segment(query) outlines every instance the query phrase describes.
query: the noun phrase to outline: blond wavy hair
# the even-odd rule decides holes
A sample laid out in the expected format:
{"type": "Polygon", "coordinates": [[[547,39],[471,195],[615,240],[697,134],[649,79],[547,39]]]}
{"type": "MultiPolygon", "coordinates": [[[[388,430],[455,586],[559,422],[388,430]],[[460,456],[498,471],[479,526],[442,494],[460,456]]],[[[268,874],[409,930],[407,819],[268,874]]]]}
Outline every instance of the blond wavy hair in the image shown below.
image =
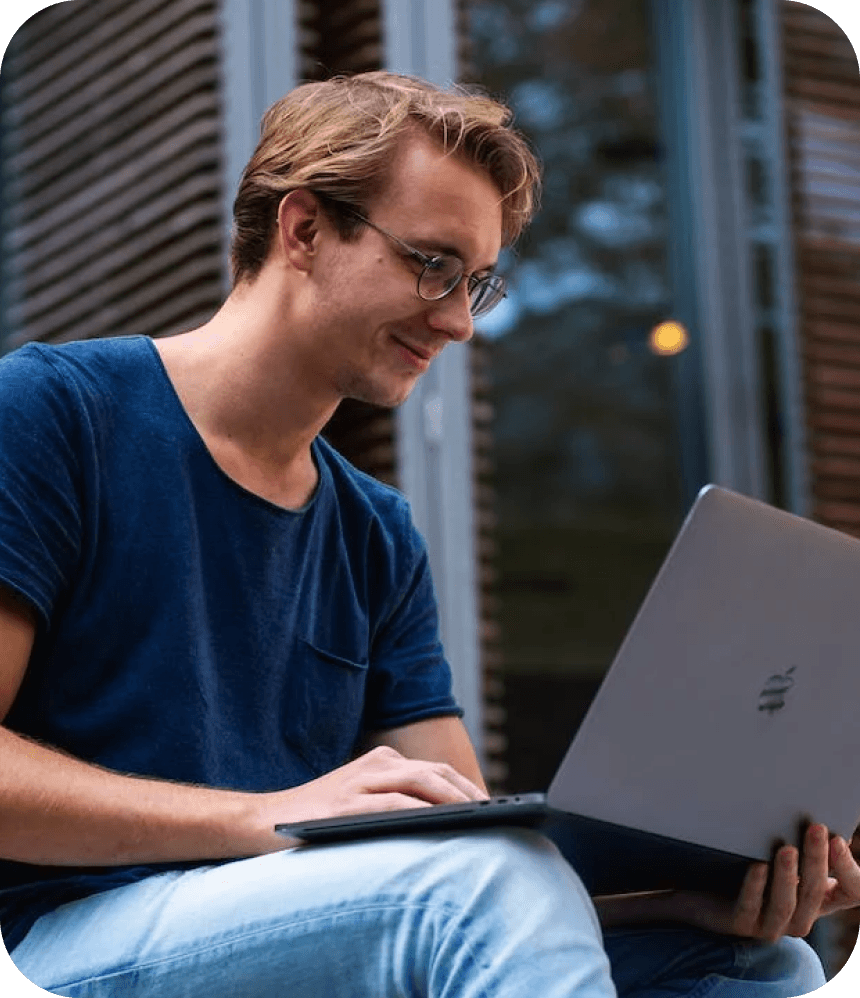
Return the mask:
{"type": "Polygon", "coordinates": [[[268,255],[281,199],[292,190],[305,189],[316,193],[344,240],[355,239],[362,225],[352,212],[364,213],[370,201],[384,189],[396,150],[410,131],[420,130],[438,142],[446,152],[461,156],[486,171],[501,193],[503,244],[512,244],[533,217],[540,189],[540,166],[526,141],[511,125],[512,114],[506,106],[477,91],[459,86],[443,89],[414,77],[379,71],[300,85],[271,107],[263,117],[259,143],[243,174],[235,201],[231,261],[234,283],[255,279],[268,255]]]}

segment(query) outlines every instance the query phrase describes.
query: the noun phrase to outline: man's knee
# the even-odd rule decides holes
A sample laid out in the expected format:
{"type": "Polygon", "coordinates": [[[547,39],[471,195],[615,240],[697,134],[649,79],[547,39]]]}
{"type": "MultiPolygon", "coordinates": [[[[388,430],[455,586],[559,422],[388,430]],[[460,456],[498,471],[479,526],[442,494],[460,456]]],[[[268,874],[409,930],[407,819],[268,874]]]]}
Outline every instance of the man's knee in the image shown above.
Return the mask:
{"type": "Polygon", "coordinates": [[[808,994],[825,985],[826,979],[820,959],[812,948],[803,940],[790,937],[784,937],[776,943],[757,947],[755,969],[757,978],[784,982],[786,995],[796,996],[808,994]]]}
{"type": "Polygon", "coordinates": [[[540,907],[555,907],[572,915],[575,910],[587,918],[596,933],[600,933],[599,923],[590,898],[578,876],[549,839],[531,829],[503,828],[444,837],[437,844],[439,864],[434,866],[436,873],[448,883],[455,885],[461,899],[492,897],[497,904],[506,896],[513,908],[521,912],[524,906],[541,901],[540,907]]]}
{"type": "Polygon", "coordinates": [[[578,878],[552,842],[540,833],[524,828],[496,828],[443,837],[437,845],[446,865],[450,863],[467,879],[483,879],[488,876],[504,877],[537,874],[539,880],[548,877],[556,881],[560,873],[564,879],[578,882],[578,878]]]}

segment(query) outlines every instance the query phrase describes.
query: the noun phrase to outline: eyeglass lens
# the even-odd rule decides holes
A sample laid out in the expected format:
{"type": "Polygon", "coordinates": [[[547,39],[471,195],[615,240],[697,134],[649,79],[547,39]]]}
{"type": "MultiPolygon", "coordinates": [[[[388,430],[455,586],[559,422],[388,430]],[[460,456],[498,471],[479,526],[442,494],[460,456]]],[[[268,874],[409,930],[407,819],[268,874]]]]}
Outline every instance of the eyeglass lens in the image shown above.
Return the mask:
{"type": "MultiPolygon", "coordinates": [[[[426,264],[419,278],[418,292],[420,296],[426,300],[438,300],[451,293],[463,277],[463,264],[458,258],[450,256],[439,256],[426,264]]],[[[484,314],[495,306],[504,296],[506,282],[497,274],[478,279],[472,278],[469,282],[470,313],[474,316],[484,314]]]]}
{"type": "Polygon", "coordinates": [[[505,282],[499,275],[491,275],[475,282],[470,288],[470,306],[472,315],[476,317],[493,309],[505,296],[505,282]]]}

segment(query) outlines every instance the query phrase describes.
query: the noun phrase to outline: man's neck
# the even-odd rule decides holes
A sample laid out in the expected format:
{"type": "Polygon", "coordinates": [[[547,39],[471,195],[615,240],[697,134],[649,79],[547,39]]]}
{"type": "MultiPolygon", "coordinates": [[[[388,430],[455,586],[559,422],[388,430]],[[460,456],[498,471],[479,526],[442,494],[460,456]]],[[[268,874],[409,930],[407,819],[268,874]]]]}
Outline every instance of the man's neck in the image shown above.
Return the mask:
{"type": "Polygon", "coordinates": [[[189,332],[155,341],[165,368],[188,415],[216,462],[228,475],[244,487],[280,505],[294,508],[303,505],[313,492],[318,478],[309,447],[341,401],[334,393],[322,391],[302,369],[301,358],[291,348],[290,338],[283,333],[290,319],[276,308],[265,309],[265,296],[233,294],[208,324],[189,332]]]}

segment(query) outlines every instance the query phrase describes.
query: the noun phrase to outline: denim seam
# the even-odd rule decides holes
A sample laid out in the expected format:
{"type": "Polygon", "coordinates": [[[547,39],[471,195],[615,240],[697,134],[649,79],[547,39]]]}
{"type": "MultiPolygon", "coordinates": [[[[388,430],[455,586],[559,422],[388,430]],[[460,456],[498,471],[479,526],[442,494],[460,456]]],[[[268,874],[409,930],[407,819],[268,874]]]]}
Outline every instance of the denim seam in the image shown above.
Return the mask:
{"type": "Polygon", "coordinates": [[[716,987],[732,980],[733,979],[717,974],[709,974],[698,982],[697,986],[692,989],[685,998],[706,998],[707,995],[712,993],[716,987]]]}
{"type": "MultiPolygon", "coordinates": [[[[455,931],[459,934],[462,946],[464,947],[470,966],[475,967],[479,966],[483,970],[488,968],[484,961],[479,960],[474,948],[465,937],[465,934],[460,926],[452,926],[447,928],[445,935],[449,936],[454,934],[455,931]]],[[[438,910],[440,912],[445,911],[449,913],[458,913],[458,909],[452,908],[448,906],[440,906],[437,910],[430,906],[426,906],[428,911],[438,910]]],[[[480,994],[479,998],[492,998],[485,988],[481,988],[480,994]]]]}
{"type": "MultiPolygon", "coordinates": [[[[394,910],[406,911],[418,909],[430,913],[447,915],[458,914],[458,909],[448,905],[436,905],[417,903],[388,903],[346,908],[296,919],[292,918],[281,923],[239,932],[214,942],[199,945],[170,955],[140,963],[131,963],[127,966],[102,974],[51,984],[50,988],[64,988],[105,981],[131,973],[138,973],[175,963],[181,963],[202,955],[234,947],[237,943],[280,933],[286,928],[309,926],[314,922],[375,911],[394,910]]],[[[471,947],[467,945],[472,961],[476,962],[471,947]]]]}

